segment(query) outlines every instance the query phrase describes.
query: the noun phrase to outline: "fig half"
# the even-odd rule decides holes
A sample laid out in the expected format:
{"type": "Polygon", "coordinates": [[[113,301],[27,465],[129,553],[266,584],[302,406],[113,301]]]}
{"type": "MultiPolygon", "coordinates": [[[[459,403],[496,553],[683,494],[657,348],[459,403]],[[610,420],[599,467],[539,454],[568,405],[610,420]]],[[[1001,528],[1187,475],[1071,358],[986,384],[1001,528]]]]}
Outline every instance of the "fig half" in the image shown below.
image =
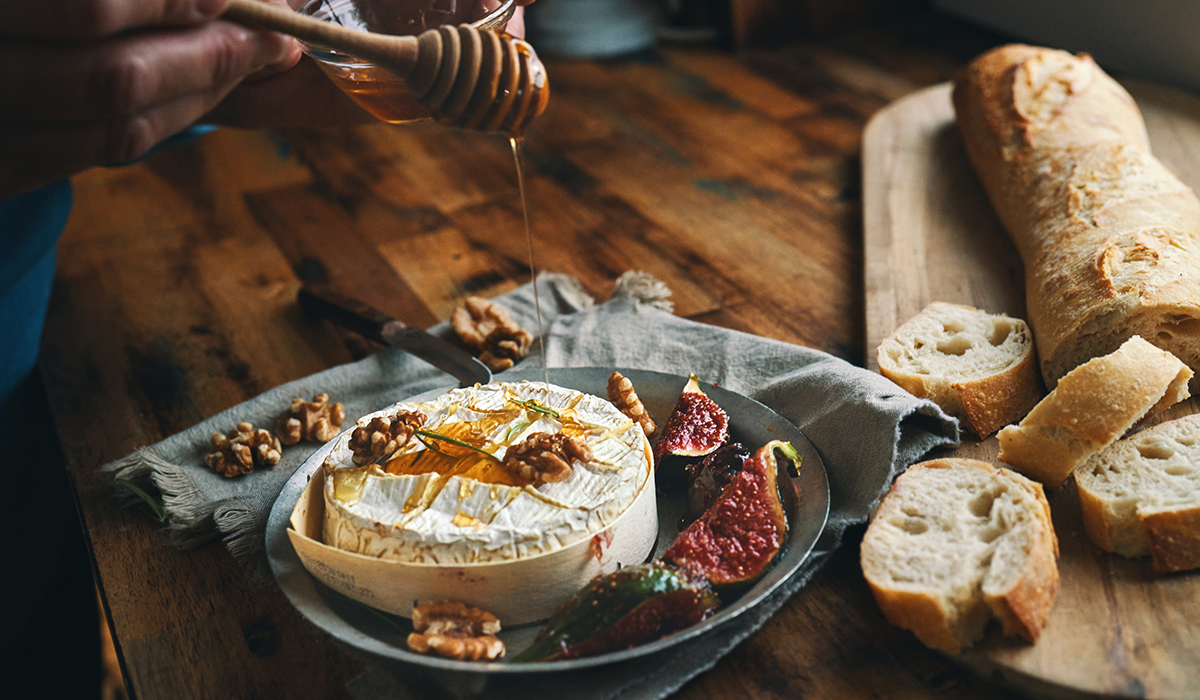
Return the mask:
{"type": "Polygon", "coordinates": [[[715,451],[728,440],[729,418],[725,411],[703,392],[695,374],[690,374],[674,409],[653,449],[657,485],[661,491],[674,492],[681,491],[686,485],[686,466],[715,451]]]}
{"type": "MultiPolygon", "coordinates": [[[[776,440],[766,444],[745,460],[741,470],[712,506],[680,533],[661,558],[665,561],[703,574],[720,595],[739,593],[762,577],[776,561],[787,540],[788,522],[778,471],[777,452],[799,468],[801,456],[790,442],[776,440]]],[[[789,478],[783,488],[795,488],[789,478]]]]}

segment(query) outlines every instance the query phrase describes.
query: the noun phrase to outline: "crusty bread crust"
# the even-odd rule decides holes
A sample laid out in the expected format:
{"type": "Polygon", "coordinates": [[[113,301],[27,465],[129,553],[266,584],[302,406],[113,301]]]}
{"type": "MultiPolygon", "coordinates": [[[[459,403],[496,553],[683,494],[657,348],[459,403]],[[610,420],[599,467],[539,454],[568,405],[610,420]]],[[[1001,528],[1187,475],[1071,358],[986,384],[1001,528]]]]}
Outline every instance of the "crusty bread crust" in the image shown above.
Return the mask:
{"type": "Polygon", "coordinates": [[[1179,510],[1145,514],[1140,517],[1148,539],[1155,572],[1161,574],[1200,568],[1200,507],[1179,510]]]}
{"type": "Polygon", "coordinates": [[[1157,574],[1200,568],[1200,418],[1198,414],[1156,425],[1118,442],[1095,455],[1075,471],[1085,532],[1089,539],[1102,549],[1128,557],[1151,556],[1157,574]]]}
{"type": "Polygon", "coordinates": [[[927,646],[956,654],[979,639],[990,617],[1001,620],[1005,632],[1035,643],[1048,618],[1058,590],[1057,542],[1042,486],[1009,470],[972,459],[946,458],[915,464],[899,477],[872,517],[861,547],[862,571],[883,613],[891,623],[911,631],[927,646]]]}
{"type": "Polygon", "coordinates": [[[1021,359],[1019,363],[1004,373],[970,382],[958,382],[952,385],[961,398],[968,424],[976,435],[985,438],[1005,426],[1021,419],[1044,395],[1035,353],[1031,351],[1021,359]]]}
{"type": "Polygon", "coordinates": [[[1057,540],[1050,525],[1048,505],[1045,519],[1048,533],[1053,540],[1053,546],[1037,546],[1030,551],[1025,573],[1015,586],[988,603],[992,613],[1001,621],[1004,633],[1011,636],[1018,636],[1035,643],[1048,618],[1057,594],[1059,583],[1057,563],[1057,540]]]}
{"type": "Polygon", "coordinates": [[[1028,320],[1034,332],[1045,385],[1053,389],[1061,377],[1090,358],[1108,354],[1135,334],[1174,354],[1195,370],[1200,367],[1200,199],[1151,155],[1142,115],[1129,94],[1086,55],[1014,44],[995,49],[977,58],[958,76],[952,93],[957,120],[970,160],[996,212],[1014,242],[1024,263],[1028,320]]]}
{"type": "Polygon", "coordinates": [[[923,591],[912,591],[898,590],[883,584],[877,584],[868,579],[869,586],[885,618],[893,625],[911,631],[925,646],[954,654],[978,641],[977,631],[982,631],[987,623],[989,609],[985,606],[974,606],[963,612],[964,619],[959,619],[954,610],[946,605],[944,601],[923,591]],[[963,634],[963,630],[972,630],[970,635],[963,634]]]}
{"type": "Polygon", "coordinates": [[[1072,471],[1092,455],[1116,441],[1138,422],[1189,396],[1188,383],[1194,373],[1177,358],[1153,346],[1138,336],[1133,336],[1112,353],[1087,361],[1064,376],[1054,390],[1033,408],[1019,425],[1006,427],[999,432],[999,460],[1013,466],[1018,471],[1052,489],[1059,488],[1072,471]]]}
{"type": "MultiPolygon", "coordinates": [[[[1083,529],[1089,540],[1105,551],[1119,553],[1128,557],[1148,556],[1148,547],[1135,512],[1136,508],[1134,501],[1107,501],[1081,485],[1081,479],[1076,479],[1083,529]]],[[[1078,469],[1087,469],[1087,462],[1078,469]]]]}
{"type": "Polygon", "coordinates": [[[880,373],[917,397],[930,399],[980,437],[987,437],[1002,427],[1020,419],[1035,405],[1044,393],[1037,366],[1032,335],[1025,321],[1002,314],[993,314],[973,307],[942,302],[933,302],[883,340],[876,352],[880,373]]]}

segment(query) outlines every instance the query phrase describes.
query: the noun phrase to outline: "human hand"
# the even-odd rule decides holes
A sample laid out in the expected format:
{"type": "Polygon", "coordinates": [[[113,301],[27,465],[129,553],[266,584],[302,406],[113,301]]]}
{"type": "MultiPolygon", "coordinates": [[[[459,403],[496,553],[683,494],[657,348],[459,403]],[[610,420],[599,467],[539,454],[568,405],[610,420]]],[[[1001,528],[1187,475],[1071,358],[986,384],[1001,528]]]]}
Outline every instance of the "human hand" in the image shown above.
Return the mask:
{"type": "MultiPolygon", "coordinates": [[[[214,107],[247,76],[260,77],[292,67],[302,56],[295,41],[274,33],[253,31],[225,21],[211,21],[224,10],[225,0],[41,0],[37,2],[8,3],[0,43],[0,199],[28,191],[96,165],[126,162],[142,155],[159,142],[187,127],[214,107]]],[[[284,6],[287,0],[266,0],[284,6]]]]}
{"type": "MultiPolygon", "coordinates": [[[[312,61],[302,61],[296,41],[275,33],[254,31],[216,19],[224,9],[226,0],[47,0],[12,5],[0,43],[0,199],[22,193],[95,166],[127,163],[198,120],[247,128],[273,126],[324,127],[371,123],[377,121],[330,82],[312,61]]],[[[518,8],[507,30],[517,36],[524,36],[523,8],[535,0],[517,0],[518,8]]],[[[263,0],[272,4],[298,6],[305,0],[263,0]]]]}

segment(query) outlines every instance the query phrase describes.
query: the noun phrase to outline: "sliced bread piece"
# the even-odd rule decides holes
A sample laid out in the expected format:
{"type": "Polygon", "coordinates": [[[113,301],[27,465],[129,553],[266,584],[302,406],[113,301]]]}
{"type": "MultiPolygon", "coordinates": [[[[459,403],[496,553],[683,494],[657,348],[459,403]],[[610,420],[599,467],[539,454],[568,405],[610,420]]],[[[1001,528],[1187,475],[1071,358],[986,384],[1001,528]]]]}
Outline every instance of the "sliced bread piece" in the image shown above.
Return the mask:
{"type": "Polygon", "coordinates": [[[861,568],[883,613],[891,623],[912,631],[926,646],[955,654],[979,640],[992,616],[1000,620],[1005,632],[1035,643],[1047,620],[1059,587],[1057,563],[1058,545],[1042,486],[1012,471],[977,460],[950,458],[917,463],[899,477],[872,517],[861,545],[861,568]]]}
{"type": "Polygon", "coordinates": [[[1085,532],[1091,541],[1103,549],[1127,557],[1152,556],[1154,571],[1164,573],[1200,568],[1200,415],[1191,415],[1149,428],[1116,443],[1095,455],[1075,471],[1085,532]]]}
{"type": "Polygon", "coordinates": [[[999,432],[999,460],[1052,489],[1058,488],[1074,469],[1095,453],[1119,439],[1137,422],[1189,397],[1188,382],[1194,373],[1174,355],[1150,344],[1139,336],[1133,336],[1112,353],[1088,361],[1063,376],[1054,390],[1032,409],[1019,425],[1006,427],[999,432]]]}
{"type": "Polygon", "coordinates": [[[1004,426],[1019,420],[1035,405],[1044,393],[1035,354],[1031,331],[1023,320],[962,305],[936,301],[901,326],[879,345],[877,356],[880,373],[914,395],[932,400],[949,414],[958,418],[977,436],[986,437],[1004,426]]]}

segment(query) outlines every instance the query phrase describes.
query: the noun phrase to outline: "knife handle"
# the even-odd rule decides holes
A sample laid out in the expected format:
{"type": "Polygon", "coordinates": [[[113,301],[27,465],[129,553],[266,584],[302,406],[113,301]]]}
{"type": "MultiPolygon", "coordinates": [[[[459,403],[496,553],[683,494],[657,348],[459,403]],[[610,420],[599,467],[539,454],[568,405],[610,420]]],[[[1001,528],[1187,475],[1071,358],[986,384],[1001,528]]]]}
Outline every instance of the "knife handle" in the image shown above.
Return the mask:
{"type": "Polygon", "coordinates": [[[375,308],[360,301],[343,296],[326,288],[306,287],[301,288],[298,295],[298,303],[306,310],[331,321],[376,342],[384,343],[384,331],[398,330],[408,327],[404,323],[375,308]]]}

